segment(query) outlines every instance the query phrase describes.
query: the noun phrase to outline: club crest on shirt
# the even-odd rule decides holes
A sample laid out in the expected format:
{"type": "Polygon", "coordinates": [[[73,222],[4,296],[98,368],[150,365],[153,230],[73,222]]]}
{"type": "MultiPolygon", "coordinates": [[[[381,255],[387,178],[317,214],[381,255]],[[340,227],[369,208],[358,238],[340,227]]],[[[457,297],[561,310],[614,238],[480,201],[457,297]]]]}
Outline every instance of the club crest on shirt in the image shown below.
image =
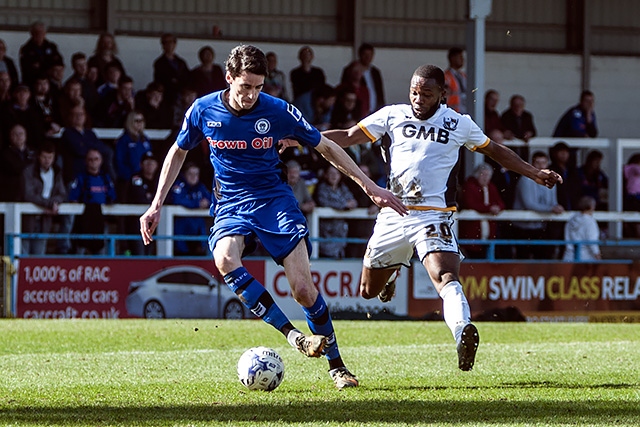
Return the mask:
{"type": "Polygon", "coordinates": [[[445,129],[451,131],[455,131],[457,128],[457,124],[458,126],[459,119],[450,117],[445,117],[443,121],[443,125],[445,129]]]}
{"type": "Polygon", "coordinates": [[[266,134],[270,129],[270,122],[266,119],[262,118],[258,120],[257,120],[255,124],[255,129],[257,133],[262,134],[266,134]]]}

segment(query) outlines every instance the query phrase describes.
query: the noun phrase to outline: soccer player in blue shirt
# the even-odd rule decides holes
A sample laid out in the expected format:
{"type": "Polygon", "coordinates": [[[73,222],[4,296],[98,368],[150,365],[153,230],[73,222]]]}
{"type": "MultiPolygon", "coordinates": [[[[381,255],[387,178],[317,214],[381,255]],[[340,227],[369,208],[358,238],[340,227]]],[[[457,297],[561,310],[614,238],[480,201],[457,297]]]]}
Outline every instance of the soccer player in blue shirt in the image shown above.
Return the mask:
{"type": "Polygon", "coordinates": [[[407,212],[403,204],[387,190],[380,188],[366,176],[340,147],[306,122],[298,110],[283,100],[261,93],[267,73],[267,62],[264,53],[254,46],[241,45],[232,50],[226,64],[226,79],[230,88],[198,98],[185,114],[182,129],[164,161],[157,193],[150,207],[140,219],[143,241],[148,245],[160,220],[161,208],[189,150],[206,140],[210,147],[210,158],[214,169],[215,219],[209,241],[215,264],[229,286],[254,314],[280,331],[292,346],[310,358],[325,355],[329,363],[329,373],[338,389],[358,386],[358,380],[345,366],[340,355],[328,307],[312,282],[309,260],[310,245],[306,221],[288,184],[278,154],[278,142],[284,139],[294,139],[317,150],[320,154],[360,185],[373,201],[381,207],[390,207],[403,215],[407,212]],[[255,247],[257,237],[273,259],[284,268],[294,298],[302,307],[313,335],[307,336],[295,328],[262,285],[256,281],[242,265],[241,258],[255,247]]]}

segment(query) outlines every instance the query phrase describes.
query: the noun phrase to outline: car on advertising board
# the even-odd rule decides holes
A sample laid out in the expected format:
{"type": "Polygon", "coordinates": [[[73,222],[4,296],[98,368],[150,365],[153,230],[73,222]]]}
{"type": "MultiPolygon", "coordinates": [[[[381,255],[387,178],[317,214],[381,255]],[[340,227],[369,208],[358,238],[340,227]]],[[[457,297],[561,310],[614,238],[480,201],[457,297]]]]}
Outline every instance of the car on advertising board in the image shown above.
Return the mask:
{"type": "Polygon", "coordinates": [[[146,318],[209,318],[242,319],[247,317],[249,312],[240,301],[237,295],[230,290],[225,283],[220,283],[210,272],[200,267],[187,265],[169,267],[155,273],[143,280],[131,282],[128,291],[128,295],[125,302],[128,313],[134,316],[146,318]]]}

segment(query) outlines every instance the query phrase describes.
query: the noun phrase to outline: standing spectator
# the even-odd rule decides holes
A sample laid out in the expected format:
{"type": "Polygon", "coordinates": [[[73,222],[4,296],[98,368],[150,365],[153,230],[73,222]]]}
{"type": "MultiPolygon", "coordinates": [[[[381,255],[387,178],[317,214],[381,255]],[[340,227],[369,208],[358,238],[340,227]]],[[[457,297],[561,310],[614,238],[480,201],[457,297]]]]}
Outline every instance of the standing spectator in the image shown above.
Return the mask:
{"type": "Polygon", "coordinates": [[[326,83],[326,79],[324,71],[320,67],[311,66],[314,58],[314,51],[308,46],[302,46],[297,54],[301,65],[294,69],[290,73],[290,79],[293,91],[293,103],[295,104],[297,99],[302,95],[322,86],[326,83]]]}
{"type": "MultiPolygon", "coordinates": [[[[173,186],[171,192],[172,204],[183,206],[190,209],[207,209],[211,207],[212,203],[211,193],[207,188],[200,180],[200,168],[191,162],[185,164],[181,178],[173,186]]],[[[176,235],[201,236],[208,234],[207,219],[203,217],[181,217],[175,219],[175,224],[174,231],[176,235]]],[[[208,249],[206,241],[188,241],[176,240],[174,246],[175,254],[180,256],[191,255],[205,255],[208,249]]]]}
{"type": "Polygon", "coordinates": [[[578,168],[578,176],[581,188],[580,195],[593,197],[596,201],[596,210],[600,211],[604,211],[608,210],[608,177],[601,168],[601,164],[603,159],[603,153],[598,150],[593,150],[589,152],[583,165],[578,168]]]}
{"type": "Polygon", "coordinates": [[[111,93],[104,99],[99,107],[100,113],[96,120],[96,124],[101,127],[114,128],[119,128],[124,127],[124,123],[127,116],[131,111],[135,109],[135,99],[133,87],[133,81],[131,77],[124,75],[119,78],[117,90],[111,93]]]}
{"type": "MultiPolygon", "coordinates": [[[[125,191],[124,203],[131,204],[150,204],[154,196],[157,189],[158,179],[158,162],[155,156],[150,151],[143,154],[140,164],[140,171],[132,176],[125,191]]],[[[139,238],[133,241],[129,241],[127,246],[131,254],[136,255],[153,255],[155,251],[155,244],[151,245],[145,246],[139,238]]],[[[137,217],[126,217],[124,222],[125,230],[125,234],[130,234],[135,235],[139,234],[139,223],[137,217]]]]}
{"type": "MultiPolygon", "coordinates": [[[[624,186],[623,199],[623,210],[640,212],[640,153],[634,153],[629,159],[623,170],[623,182],[624,186]]],[[[640,237],[640,223],[625,223],[625,235],[636,238],[640,237]]]]}
{"type": "MultiPolygon", "coordinates": [[[[557,203],[556,190],[538,185],[528,177],[521,177],[518,182],[516,190],[514,205],[514,209],[519,210],[528,210],[538,212],[559,214],[564,212],[564,208],[557,203]]],[[[526,240],[535,242],[546,239],[545,232],[548,224],[544,221],[523,221],[513,223],[513,237],[519,240],[526,240]]],[[[533,245],[519,244],[516,248],[517,259],[547,259],[554,258],[554,251],[550,251],[545,245],[533,245]]],[[[532,157],[532,165],[539,169],[547,169],[549,162],[549,158],[544,152],[535,152],[532,157]]]]}
{"type": "Polygon", "coordinates": [[[27,134],[25,128],[19,124],[14,124],[9,133],[9,144],[1,151],[0,158],[0,176],[2,183],[0,187],[0,201],[16,202],[21,201],[24,194],[20,189],[20,182],[23,170],[34,161],[34,154],[27,144],[27,134]]]}
{"type": "Polygon", "coordinates": [[[86,55],[81,52],[75,52],[71,58],[71,64],[73,73],[65,83],[65,87],[71,80],[75,80],[79,82],[81,86],[81,96],[86,102],[85,106],[88,111],[92,111],[95,107],[98,101],[98,96],[97,87],[94,81],[90,80],[88,76],[88,72],[89,68],[87,62],[86,55]]]}
{"type": "Polygon", "coordinates": [[[532,138],[536,136],[536,129],[534,123],[532,114],[525,110],[526,101],[522,95],[516,95],[511,96],[510,103],[510,108],[503,112],[501,119],[505,130],[505,139],[511,139],[515,138],[527,142],[532,138]]]}
{"type": "Polygon", "coordinates": [[[594,106],[595,102],[594,95],[591,91],[586,90],[581,93],[579,104],[572,107],[563,115],[556,126],[553,137],[589,137],[594,138],[598,135],[598,131],[594,106]]]}
{"type": "Polygon", "coordinates": [[[156,59],[153,64],[154,74],[153,73],[154,81],[163,85],[164,89],[164,101],[171,109],[176,101],[181,88],[188,82],[190,71],[185,61],[175,53],[177,42],[177,38],[172,34],[165,33],[161,37],[161,43],[163,54],[156,59]]]}
{"type": "Polygon", "coordinates": [[[591,196],[583,196],[578,203],[578,207],[581,212],[576,213],[570,218],[565,227],[564,238],[568,242],[565,249],[563,261],[594,261],[602,259],[600,249],[598,243],[593,243],[599,240],[600,233],[597,221],[592,217],[596,207],[596,202],[591,196]],[[590,241],[590,243],[578,245],[579,250],[576,250],[576,246],[575,241],[590,241]]]}
{"type": "Polygon", "coordinates": [[[386,105],[383,85],[383,81],[380,70],[372,64],[374,56],[374,46],[368,43],[362,43],[358,50],[358,59],[343,69],[341,82],[347,81],[347,74],[351,65],[356,63],[360,64],[362,72],[362,85],[366,87],[368,91],[369,109],[363,113],[367,115],[376,111],[386,105]]]}
{"type": "MultiPolygon", "coordinates": [[[[105,234],[106,220],[102,212],[102,205],[115,203],[116,193],[114,184],[110,174],[103,172],[102,155],[97,149],[92,148],[87,151],[85,170],[76,175],[70,187],[69,198],[70,202],[84,203],[85,207],[83,214],[75,217],[73,228],[73,234],[105,234]]],[[[100,254],[104,246],[104,239],[77,239],[73,242],[77,254],[100,254]]]]}
{"type": "Polygon", "coordinates": [[[268,71],[265,81],[263,92],[288,101],[289,99],[287,94],[285,73],[277,68],[277,55],[273,52],[269,52],[266,54],[268,71]]]}
{"type": "Polygon", "coordinates": [[[63,59],[59,52],[56,44],[46,39],[46,33],[47,29],[44,23],[38,21],[31,24],[30,29],[31,38],[20,48],[19,57],[20,55],[20,64],[22,79],[22,83],[28,86],[32,85],[37,75],[46,72],[55,63],[62,63],[63,59]]]}
{"type": "MultiPolygon", "coordinates": [[[[491,181],[493,170],[492,166],[486,163],[482,163],[475,168],[473,175],[468,178],[463,185],[462,190],[462,200],[461,207],[464,209],[471,209],[477,212],[487,214],[498,215],[505,207],[496,187],[491,181]]],[[[480,221],[462,221],[459,225],[459,232],[460,238],[467,239],[496,239],[498,229],[496,221],[482,220],[480,221]]],[[[470,258],[486,258],[487,252],[487,246],[474,244],[462,246],[466,249],[466,255],[470,258]]]]}
{"type": "Polygon", "coordinates": [[[189,80],[189,85],[195,89],[198,97],[200,97],[219,90],[225,89],[227,86],[221,66],[214,63],[215,53],[212,47],[208,46],[203,46],[198,52],[198,56],[201,64],[191,70],[189,80]]]}
{"type": "Polygon", "coordinates": [[[490,89],[485,93],[484,106],[484,130],[485,134],[498,143],[502,143],[505,139],[504,132],[504,126],[502,123],[501,116],[497,109],[498,104],[500,99],[499,94],[496,90],[490,89]]]}
{"type": "Polygon", "coordinates": [[[463,49],[456,47],[450,48],[447,55],[449,66],[445,71],[445,80],[446,102],[449,107],[462,114],[467,112],[466,100],[467,100],[466,90],[467,86],[467,78],[466,74],[462,69],[464,65],[464,58],[463,49]]]}
{"type": "MultiPolygon", "coordinates": [[[[314,196],[317,206],[322,207],[329,207],[339,210],[350,210],[357,207],[357,203],[354,197],[346,185],[342,181],[342,175],[334,166],[330,166],[325,169],[323,178],[318,184],[314,192],[314,196]]],[[[325,219],[320,221],[320,237],[323,239],[346,239],[348,234],[348,224],[346,220],[342,219],[325,219]]],[[[337,259],[345,258],[345,249],[347,245],[346,241],[328,241],[320,243],[320,256],[337,259]]]]}
{"type": "Polygon", "coordinates": [[[315,202],[309,192],[306,182],[302,179],[300,174],[301,170],[300,164],[294,160],[290,160],[286,163],[287,171],[287,183],[291,186],[299,207],[302,212],[306,215],[311,214],[315,208],[315,202]]]}
{"type": "MultiPolygon", "coordinates": [[[[61,171],[54,163],[56,154],[54,144],[46,143],[38,150],[37,161],[26,167],[23,172],[20,186],[25,202],[30,202],[43,208],[43,214],[25,216],[23,224],[23,231],[27,233],[48,233],[52,232],[53,217],[57,215],[59,206],[66,199],[66,191],[61,171]]],[[[24,239],[23,244],[23,252],[27,254],[34,254],[41,255],[46,253],[47,238],[39,238],[37,239],[24,239]]]]}
{"type": "Polygon", "coordinates": [[[11,79],[12,85],[16,85],[19,83],[19,79],[16,67],[14,61],[10,57],[6,56],[6,52],[7,48],[4,40],[0,39],[0,73],[6,72],[11,79]]]}
{"type": "Polygon", "coordinates": [[[160,83],[154,82],[150,82],[147,86],[145,90],[136,93],[135,100],[135,105],[137,110],[143,114],[148,129],[167,129],[171,127],[171,118],[172,110],[169,110],[167,105],[163,102],[164,94],[164,88],[160,83]]]}
{"type": "Polygon", "coordinates": [[[117,178],[117,189],[119,193],[130,180],[134,174],[139,171],[142,159],[145,154],[152,151],[152,146],[150,140],[144,133],[145,125],[145,119],[141,112],[135,110],[128,113],[125,123],[124,130],[121,136],[117,139],[115,149],[115,167],[117,178]]]}
{"type": "Polygon", "coordinates": [[[106,32],[100,34],[97,40],[94,54],[89,59],[87,64],[89,68],[96,68],[98,72],[96,81],[95,83],[97,87],[107,81],[107,65],[115,65],[120,71],[120,75],[127,75],[122,62],[117,58],[118,50],[115,38],[112,34],[106,32]]]}

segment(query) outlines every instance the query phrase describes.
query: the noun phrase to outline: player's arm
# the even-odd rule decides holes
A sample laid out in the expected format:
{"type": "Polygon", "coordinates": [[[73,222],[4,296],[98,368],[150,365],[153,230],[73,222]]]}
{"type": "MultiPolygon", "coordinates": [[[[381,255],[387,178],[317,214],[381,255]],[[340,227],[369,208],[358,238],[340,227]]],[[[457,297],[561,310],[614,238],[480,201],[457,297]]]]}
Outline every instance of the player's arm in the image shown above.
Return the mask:
{"type": "Polygon", "coordinates": [[[162,206],[185,160],[188,151],[181,148],[175,142],[170,149],[164,161],[160,175],[157,191],[151,204],[147,211],[140,217],[140,231],[145,245],[148,245],[153,240],[152,236],[159,223],[162,206]]]}
{"type": "Polygon", "coordinates": [[[372,141],[359,125],[355,125],[348,129],[335,129],[322,132],[322,134],[342,147],[347,147],[372,141]]]}
{"type": "Polygon", "coordinates": [[[401,215],[406,215],[408,211],[401,201],[389,191],[378,186],[369,178],[363,172],[341,147],[335,142],[322,135],[320,143],[316,146],[316,150],[326,159],[339,170],[350,178],[359,185],[377,206],[382,207],[389,207],[393,209],[401,215]]]}
{"type": "Polygon", "coordinates": [[[522,175],[528,177],[537,183],[545,186],[552,189],[556,183],[562,183],[563,181],[561,176],[555,172],[546,169],[540,170],[521,159],[514,151],[503,145],[490,140],[488,145],[477,149],[476,151],[492,158],[504,167],[522,175]]]}

